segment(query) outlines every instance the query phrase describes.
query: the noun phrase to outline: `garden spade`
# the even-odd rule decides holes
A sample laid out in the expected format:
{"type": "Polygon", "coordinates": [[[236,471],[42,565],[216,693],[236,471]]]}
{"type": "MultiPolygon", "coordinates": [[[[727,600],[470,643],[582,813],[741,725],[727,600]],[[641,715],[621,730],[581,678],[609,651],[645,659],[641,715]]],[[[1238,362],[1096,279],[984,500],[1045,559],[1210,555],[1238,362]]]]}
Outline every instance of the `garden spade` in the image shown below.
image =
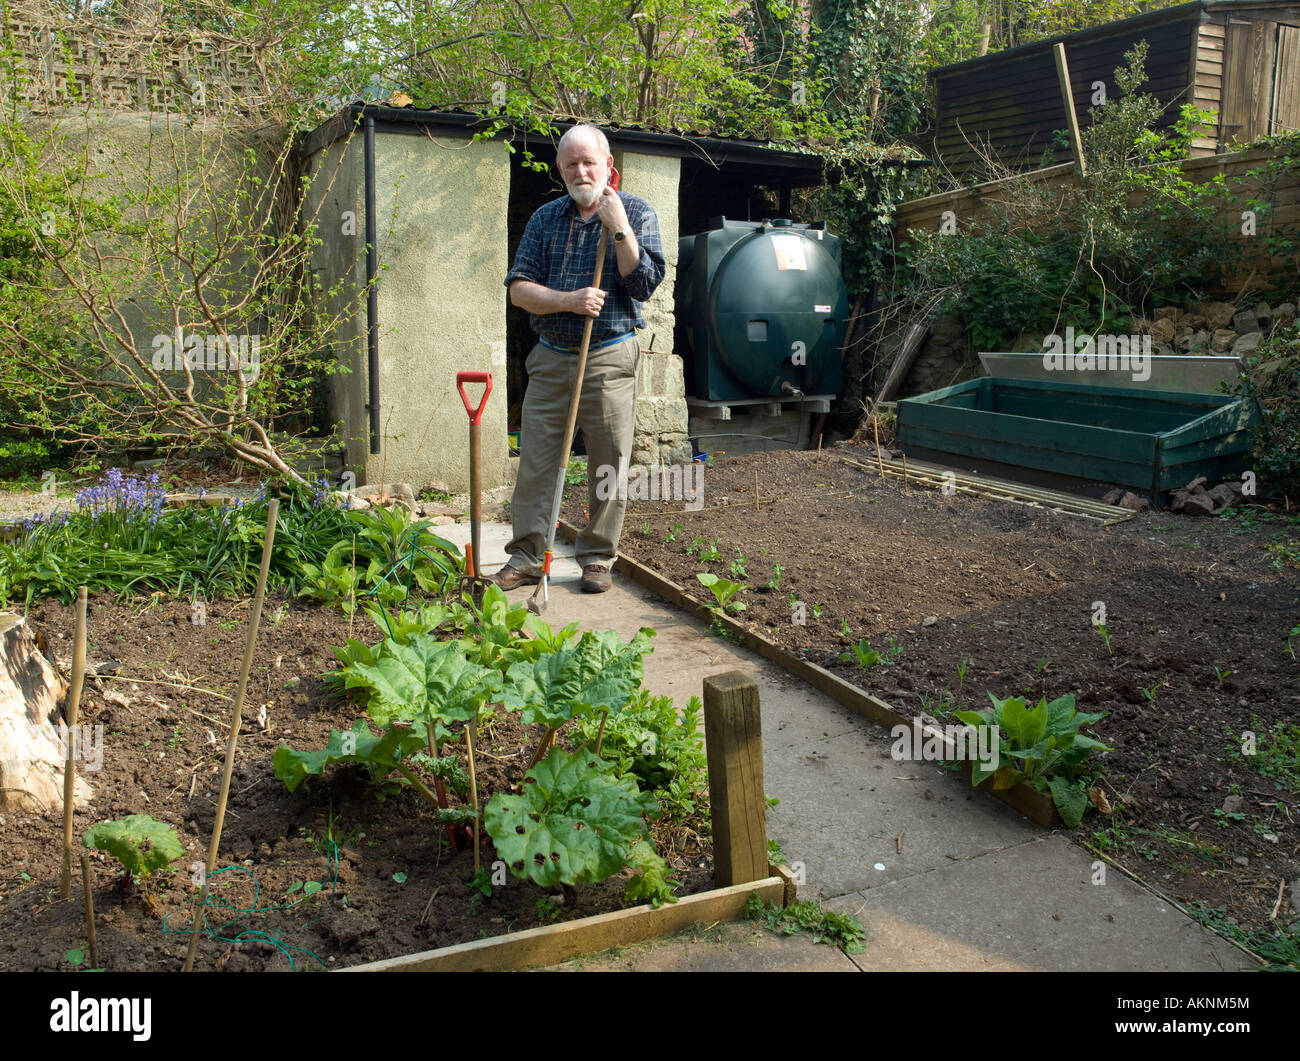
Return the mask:
{"type": "Polygon", "coordinates": [[[481,421],[482,413],[492,389],[492,378],[489,372],[464,371],[456,374],[457,387],[469,417],[470,459],[471,542],[466,548],[466,570],[460,584],[461,592],[470,591],[475,607],[481,607],[485,589],[492,584],[491,580],[481,575],[481,546],[480,535],[481,513],[481,421]],[[485,389],[477,407],[472,407],[464,388],[464,383],[484,383],[485,389]]]}
{"type": "MultiPolygon", "coordinates": [[[[596,318],[587,317],[585,321],[558,469],[551,513],[547,534],[542,575],[537,588],[527,602],[527,610],[538,615],[544,614],[549,601],[548,586],[555,537],[558,525],[568,463],[575,428],[593,325],[596,318]]],[[[602,225],[599,239],[592,287],[600,288],[608,242],[608,230],[602,225]]],[[[609,186],[617,193],[619,186],[618,170],[611,168],[609,186]]]]}

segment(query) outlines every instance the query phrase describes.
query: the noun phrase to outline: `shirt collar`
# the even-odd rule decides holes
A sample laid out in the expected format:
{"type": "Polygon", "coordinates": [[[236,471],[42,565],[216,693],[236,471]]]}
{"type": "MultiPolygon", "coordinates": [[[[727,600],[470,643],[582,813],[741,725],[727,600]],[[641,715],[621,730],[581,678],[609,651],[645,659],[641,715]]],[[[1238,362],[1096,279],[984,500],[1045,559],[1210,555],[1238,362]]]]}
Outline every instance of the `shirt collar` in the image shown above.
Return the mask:
{"type": "Polygon", "coordinates": [[[599,217],[598,213],[593,213],[592,217],[588,219],[584,219],[581,214],[573,197],[566,192],[564,199],[567,202],[562,211],[562,216],[568,216],[578,223],[583,224],[588,224],[599,221],[599,217]]]}

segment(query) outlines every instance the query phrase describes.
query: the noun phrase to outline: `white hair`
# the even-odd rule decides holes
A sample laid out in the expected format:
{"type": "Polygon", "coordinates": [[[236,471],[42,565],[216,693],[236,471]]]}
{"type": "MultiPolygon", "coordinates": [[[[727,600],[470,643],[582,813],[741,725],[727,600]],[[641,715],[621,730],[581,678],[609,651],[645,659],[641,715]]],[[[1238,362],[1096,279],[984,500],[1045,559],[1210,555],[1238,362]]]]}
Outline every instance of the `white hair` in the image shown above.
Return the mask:
{"type": "Polygon", "coordinates": [[[594,138],[598,151],[602,157],[608,157],[611,153],[609,144],[606,136],[598,127],[588,124],[579,124],[573,126],[562,135],[557,146],[557,157],[563,150],[567,142],[574,138],[590,136],[594,138]]]}

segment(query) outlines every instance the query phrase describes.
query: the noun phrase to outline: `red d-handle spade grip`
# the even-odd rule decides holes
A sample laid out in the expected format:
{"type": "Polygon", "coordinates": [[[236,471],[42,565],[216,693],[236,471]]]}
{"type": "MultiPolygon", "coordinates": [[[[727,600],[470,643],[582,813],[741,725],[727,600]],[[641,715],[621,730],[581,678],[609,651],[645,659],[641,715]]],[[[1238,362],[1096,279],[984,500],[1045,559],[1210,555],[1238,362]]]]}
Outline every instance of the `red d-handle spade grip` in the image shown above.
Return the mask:
{"type": "Polygon", "coordinates": [[[492,376],[489,372],[469,371],[457,373],[456,381],[458,390],[473,425],[480,425],[482,412],[492,388],[492,376]],[[485,384],[485,390],[477,408],[472,407],[464,389],[464,383],[481,383],[485,384]]]}

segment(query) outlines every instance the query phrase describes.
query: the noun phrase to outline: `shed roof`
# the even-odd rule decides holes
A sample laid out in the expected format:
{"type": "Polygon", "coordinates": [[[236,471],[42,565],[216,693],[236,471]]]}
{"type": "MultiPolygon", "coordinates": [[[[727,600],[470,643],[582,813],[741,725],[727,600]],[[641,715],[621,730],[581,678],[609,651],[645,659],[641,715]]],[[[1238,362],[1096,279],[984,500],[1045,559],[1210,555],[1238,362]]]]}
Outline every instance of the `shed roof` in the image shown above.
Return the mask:
{"type": "MultiPolygon", "coordinates": [[[[819,154],[774,148],[761,141],[707,134],[666,132],[631,126],[601,126],[613,150],[697,160],[727,170],[732,177],[746,177],[757,183],[772,183],[793,186],[815,186],[823,181],[823,160],[819,154]]],[[[350,134],[363,114],[375,120],[376,133],[423,135],[426,130],[437,135],[468,138],[495,118],[465,111],[445,111],[360,102],[351,103],[308,135],[303,150],[309,155],[350,134]]],[[[494,139],[507,139],[522,146],[549,140],[515,125],[495,135],[494,139]]],[[[578,122],[552,122],[557,137],[578,122]]]]}

